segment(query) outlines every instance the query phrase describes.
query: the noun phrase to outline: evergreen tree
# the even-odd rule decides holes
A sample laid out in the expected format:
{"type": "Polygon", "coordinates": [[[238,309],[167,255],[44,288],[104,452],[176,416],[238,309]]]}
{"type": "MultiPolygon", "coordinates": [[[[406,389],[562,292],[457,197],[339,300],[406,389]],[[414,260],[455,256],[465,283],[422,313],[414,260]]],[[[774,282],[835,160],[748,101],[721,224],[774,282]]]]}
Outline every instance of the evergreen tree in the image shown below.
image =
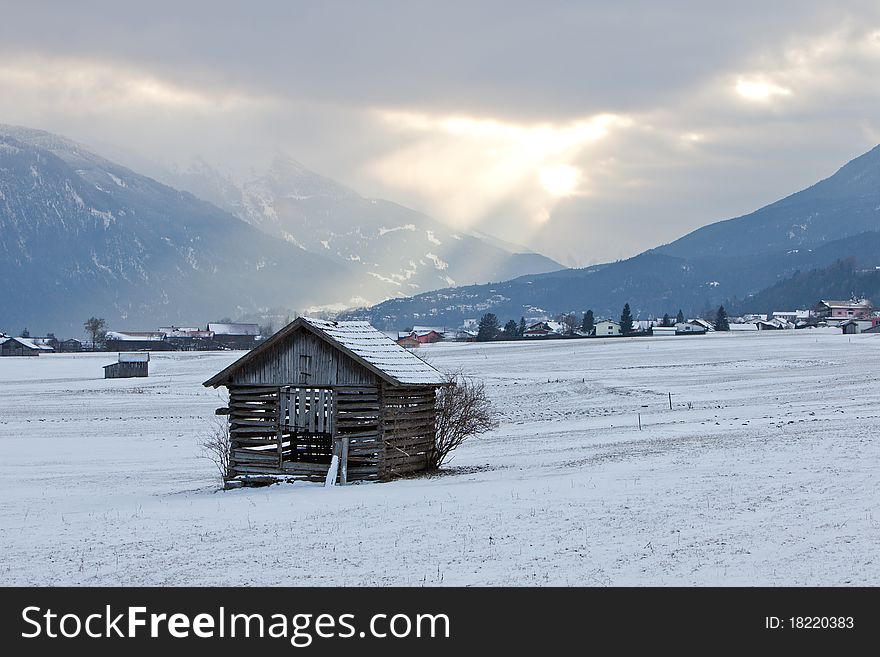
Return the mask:
{"type": "Polygon", "coordinates": [[[505,325],[503,329],[504,337],[509,338],[513,338],[517,337],[518,326],[514,319],[510,319],[505,325]]]}
{"type": "Polygon", "coordinates": [[[718,308],[714,324],[715,331],[730,331],[728,315],[723,305],[718,308]]]}
{"type": "Polygon", "coordinates": [[[589,308],[584,314],[582,322],[581,329],[584,333],[588,334],[592,334],[595,326],[595,323],[593,311],[589,308]]]}
{"type": "Polygon", "coordinates": [[[29,328],[25,328],[20,332],[20,337],[24,338],[28,338],[30,337],[30,333],[28,329],[29,328]]]}
{"type": "Polygon", "coordinates": [[[563,317],[562,322],[565,328],[565,335],[573,335],[576,327],[577,327],[577,322],[576,315],[572,313],[568,313],[563,317]]]}
{"type": "Polygon", "coordinates": [[[676,323],[684,323],[685,319],[683,313],[681,309],[680,308],[676,317],[676,323]]]}
{"type": "Polygon", "coordinates": [[[495,339],[498,335],[500,331],[499,321],[496,315],[492,313],[487,313],[480,319],[476,341],[490,341],[495,339]]]}
{"type": "Polygon", "coordinates": [[[663,317],[661,322],[661,326],[666,327],[672,326],[671,325],[671,319],[668,314],[669,313],[665,313],[663,317]]]}
{"type": "Polygon", "coordinates": [[[518,337],[523,337],[525,332],[527,328],[526,323],[524,317],[521,317],[518,328],[517,333],[518,337]]]}
{"type": "Polygon", "coordinates": [[[620,319],[621,333],[625,335],[633,331],[633,319],[629,304],[626,303],[621,314],[620,319]]]}

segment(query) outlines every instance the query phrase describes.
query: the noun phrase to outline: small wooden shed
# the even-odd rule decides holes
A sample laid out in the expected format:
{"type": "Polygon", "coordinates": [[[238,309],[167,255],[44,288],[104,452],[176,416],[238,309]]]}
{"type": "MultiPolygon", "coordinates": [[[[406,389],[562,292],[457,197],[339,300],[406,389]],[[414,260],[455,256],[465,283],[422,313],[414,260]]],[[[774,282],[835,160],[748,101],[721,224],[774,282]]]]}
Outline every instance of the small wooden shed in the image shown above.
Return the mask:
{"type": "Polygon", "coordinates": [[[149,374],[148,370],[149,366],[149,358],[150,354],[147,352],[135,352],[131,353],[119,353],[118,358],[118,362],[104,366],[104,378],[124,378],[147,377],[149,374]]]}
{"type": "Polygon", "coordinates": [[[427,468],[434,448],[437,388],[445,382],[440,372],[364,321],[330,321],[300,317],[203,384],[208,387],[225,386],[229,392],[229,406],[217,412],[228,415],[231,441],[230,478],[257,475],[280,475],[322,480],[328,475],[334,454],[339,458],[339,483],[357,480],[384,480],[427,468]]]}

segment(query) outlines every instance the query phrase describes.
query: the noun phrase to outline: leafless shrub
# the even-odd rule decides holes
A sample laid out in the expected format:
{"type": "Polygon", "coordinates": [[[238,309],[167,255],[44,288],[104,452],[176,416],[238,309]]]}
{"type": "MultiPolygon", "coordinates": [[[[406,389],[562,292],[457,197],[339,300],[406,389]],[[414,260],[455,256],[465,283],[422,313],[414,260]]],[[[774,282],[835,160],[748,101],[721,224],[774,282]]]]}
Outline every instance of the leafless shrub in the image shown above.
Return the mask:
{"type": "Polygon", "coordinates": [[[212,426],[206,434],[202,444],[203,456],[211,461],[216,466],[222,483],[229,477],[230,471],[231,440],[229,426],[225,418],[214,418],[212,426]]]}
{"type": "Polygon", "coordinates": [[[456,372],[446,376],[445,384],[437,391],[436,412],[436,427],[435,448],[430,465],[431,470],[439,468],[451,453],[469,437],[487,432],[498,424],[483,383],[460,372],[456,372]]]}

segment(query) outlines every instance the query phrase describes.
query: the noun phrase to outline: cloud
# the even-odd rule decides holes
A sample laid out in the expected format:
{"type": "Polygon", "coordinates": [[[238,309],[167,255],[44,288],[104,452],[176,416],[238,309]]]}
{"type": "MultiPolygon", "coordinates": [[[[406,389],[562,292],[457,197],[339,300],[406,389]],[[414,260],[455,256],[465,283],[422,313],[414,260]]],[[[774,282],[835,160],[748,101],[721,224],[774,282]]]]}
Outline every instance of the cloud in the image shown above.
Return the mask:
{"type": "Polygon", "coordinates": [[[259,97],[227,92],[185,87],[163,78],[147,70],[130,65],[106,63],[83,58],[54,58],[27,56],[15,58],[5,58],[0,64],[0,86],[11,96],[19,98],[36,98],[60,111],[71,113],[138,110],[144,108],[188,112],[220,112],[240,110],[254,111],[271,104],[272,100],[266,96],[259,97]]]}
{"type": "Polygon", "coordinates": [[[541,223],[546,221],[559,198],[588,193],[589,189],[581,164],[582,156],[591,146],[616,131],[626,129],[632,122],[627,117],[605,114],[585,117],[565,123],[547,122],[528,124],[495,118],[456,115],[448,116],[389,110],[378,111],[379,120],[404,140],[401,145],[381,155],[367,165],[368,171],[389,189],[397,188],[420,197],[441,216],[463,228],[474,227],[497,204],[515,198],[531,220],[541,223]]]}
{"type": "Polygon", "coordinates": [[[279,149],[370,196],[391,198],[463,227],[472,226],[539,249],[575,265],[628,256],[711,221],[744,213],[817,180],[878,141],[880,96],[880,7],[873,2],[745,1],[727,6],[714,3],[570,3],[451,2],[440,4],[392,1],[364,4],[269,2],[260,7],[158,1],[146,13],[135,7],[84,0],[80,3],[19,3],[0,23],[0,120],[60,132],[132,166],[183,164],[199,155],[225,169],[258,167],[279,149]]]}

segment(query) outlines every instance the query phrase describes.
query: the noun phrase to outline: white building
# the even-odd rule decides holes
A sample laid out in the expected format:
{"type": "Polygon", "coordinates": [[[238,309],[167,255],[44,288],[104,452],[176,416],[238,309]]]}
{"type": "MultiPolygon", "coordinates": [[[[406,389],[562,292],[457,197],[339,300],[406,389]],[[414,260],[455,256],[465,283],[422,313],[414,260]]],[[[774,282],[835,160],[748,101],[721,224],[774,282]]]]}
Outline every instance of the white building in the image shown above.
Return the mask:
{"type": "Polygon", "coordinates": [[[611,320],[603,320],[595,323],[595,337],[610,336],[618,336],[622,334],[620,324],[611,320]]]}
{"type": "Polygon", "coordinates": [[[691,321],[680,323],[676,323],[675,328],[676,334],[705,334],[708,330],[701,320],[691,320],[691,321]]]}

